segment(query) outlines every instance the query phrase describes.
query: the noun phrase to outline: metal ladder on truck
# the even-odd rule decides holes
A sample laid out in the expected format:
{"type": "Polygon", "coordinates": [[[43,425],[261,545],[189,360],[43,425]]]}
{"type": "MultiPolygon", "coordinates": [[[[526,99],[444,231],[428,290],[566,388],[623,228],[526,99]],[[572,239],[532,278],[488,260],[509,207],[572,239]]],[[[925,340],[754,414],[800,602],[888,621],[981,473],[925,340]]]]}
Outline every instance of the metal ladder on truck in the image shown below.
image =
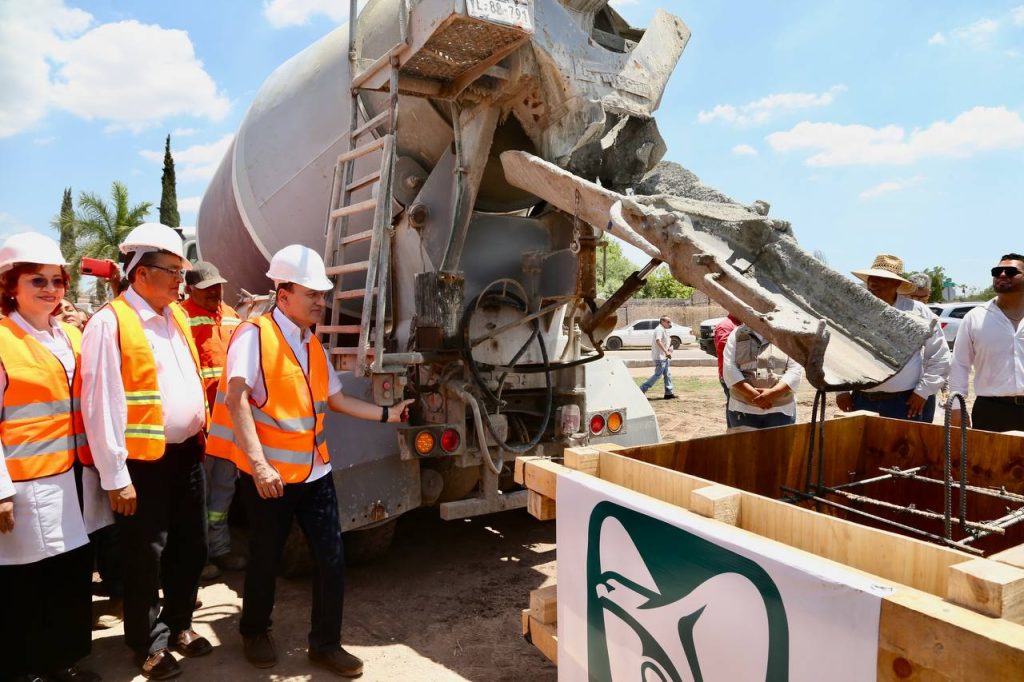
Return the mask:
{"type": "MultiPolygon", "coordinates": [[[[327,217],[324,260],[327,274],[334,282],[329,301],[330,317],[316,329],[338,370],[352,370],[357,376],[378,375],[409,363],[413,354],[384,354],[392,234],[392,194],[396,155],[396,135],[400,57],[407,49],[407,15],[401,18],[402,40],[358,74],[355,47],[357,0],[350,0],[349,36],[351,73],[351,114],[345,151],[337,158],[332,186],[330,210],[327,217]],[[388,105],[384,111],[360,125],[360,93],[367,81],[386,69],[390,70],[388,105]],[[343,324],[341,309],[344,302],[362,300],[359,325],[343,324]],[[374,154],[379,155],[380,161],[378,169],[362,177],[355,178],[356,161],[374,154]],[[370,229],[349,235],[349,223],[352,216],[370,211],[373,215],[370,229]],[[343,285],[346,275],[365,271],[364,287],[346,289],[343,285]],[[353,197],[359,190],[376,186],[370,199],[354,201],[353,197]],[[369,242],[368,256],[353,260],[352,251],[369,242]],[[387,132],[374,140],[371,133],[383,126],[387,132]],[[355,346],[343,345],[344,339],[359,338],[355,346]]],[[[385,400],[394,396],[394,392],[381,397],[385,400]]]]}

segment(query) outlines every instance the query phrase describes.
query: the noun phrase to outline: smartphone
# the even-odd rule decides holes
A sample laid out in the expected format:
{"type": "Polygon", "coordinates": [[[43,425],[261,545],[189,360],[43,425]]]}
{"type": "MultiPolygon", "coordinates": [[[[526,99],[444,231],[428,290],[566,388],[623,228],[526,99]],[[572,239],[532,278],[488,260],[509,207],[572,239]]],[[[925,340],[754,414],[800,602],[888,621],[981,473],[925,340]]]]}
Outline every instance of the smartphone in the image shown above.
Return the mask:
{"type": "Polygon", "coordinates": [[[97,259],[85,257],[81,258],[80,273],[82,274],[105,279],[109,279],[116,271],[117,267],[115,262],[111,260],[97,259]]]}

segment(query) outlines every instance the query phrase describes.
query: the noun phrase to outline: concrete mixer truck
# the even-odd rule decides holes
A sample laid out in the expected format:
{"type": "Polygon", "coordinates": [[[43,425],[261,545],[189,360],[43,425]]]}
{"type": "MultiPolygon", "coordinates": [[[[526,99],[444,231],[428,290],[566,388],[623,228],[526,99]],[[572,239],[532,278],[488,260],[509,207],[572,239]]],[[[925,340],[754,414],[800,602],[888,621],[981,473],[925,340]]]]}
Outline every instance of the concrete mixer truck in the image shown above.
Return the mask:
{"type": "Polygon", "coordinates": [[[647,273],[664,261],[679,280],[702,289],[804,364],[812,384],[831,388],[875,385],[895,372],[920,347],[928,329],[878,301],[798,248],[788,222],[768,218],[767,203],[745,206],[701,184],[679,166],[659,164],[667,150],[652,116],[691,34],[681,19],[659,10],[647,28],[632,27],[604,0],[372,0],[352,19],[274,70],[259,91],[202,200],[197,229],[201,256],[216,263],[235,291],[267,292],[272,285],[264,276],[271,253],[295,242],[322,251],[334,286],[319,332],[348,391],[387,406],[406,396],[416,398],[409,425],[398,429],[331,415],[327,426],[345,531],[361,530],[382,547],[400,514],[423,505],[440,505],[442,517],[452,520],[526,505],[525,491],[513,491],[509,464],[521,454],[558,455],[565,446],[611,441],[627,445],[658,441],[657,419],[621,363],[604,356],[601,341],[615,325],[615,310],[641,286],[647,273]],[[606,234],[635,245],[652,259],[605,302],[597,298],[597,251],[606,234]]]}

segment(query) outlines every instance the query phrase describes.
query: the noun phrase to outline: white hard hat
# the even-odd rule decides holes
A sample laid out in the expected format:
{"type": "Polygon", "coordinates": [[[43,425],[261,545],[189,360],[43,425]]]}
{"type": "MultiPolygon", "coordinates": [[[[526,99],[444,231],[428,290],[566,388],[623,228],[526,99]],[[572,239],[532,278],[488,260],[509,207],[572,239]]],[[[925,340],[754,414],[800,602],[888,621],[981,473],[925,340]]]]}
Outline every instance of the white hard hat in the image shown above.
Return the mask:
{"type": "Polygon", "coordinates": [[[61,252],[58,243],[51,238],[37,232],[25,232],[10,236],[0,247],[0,273],[7,271],[19,263],[27,263],[66,266],[67,262],[61,252]]]}
{"type": "Polygon", "coordinates": [[[186,270],[191,270],[192,264],[185,258],[181,236],[173,229],[160,223],[144,223],[131,230],[119,247],[122,254],[134,253],[135,256],[125,269],[126,274],[131,271],[145,253],[157,251],[166,251],[180,257],[183,262],[182,267],[186,270]]]}
{"type": "Polygon", "coordinates": [[[327,276],[323,260],[318,253],[302,245],[294,244],[285,247],[280,250],[272,257],[266,276],[278,284],[285,282],[294,283],[316,291],[327,291],[332,289],[333,285],[327,276]]]}

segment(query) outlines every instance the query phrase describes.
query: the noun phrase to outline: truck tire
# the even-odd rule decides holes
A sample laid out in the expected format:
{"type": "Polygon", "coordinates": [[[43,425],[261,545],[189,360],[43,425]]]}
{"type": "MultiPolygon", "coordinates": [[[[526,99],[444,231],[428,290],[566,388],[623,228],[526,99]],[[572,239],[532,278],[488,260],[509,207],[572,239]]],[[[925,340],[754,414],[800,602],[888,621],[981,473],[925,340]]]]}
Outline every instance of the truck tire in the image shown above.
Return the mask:
{"type": "Polygon", "coordinates": [[[620,338],[612,336],[605,340],[605,345],[606,349],[614,351],[622,348],[622,342],[620,338]]]}
{"type": "MultiPolygon", "coordinates": [[[[367,563],[385,554],[393,543],[397,517],[372,528],[349,531],[343,534],[344,551],[346,564],[351,565],[367,563]]],[[[293,523],[283,553],[280,575],[289,578],[297,578],[311,575],[313,571],[313,560],[307,541],[297,523],[293,523]]]]}
{"type": "Polygon", "coordinates": [[[679,348],[682,344],[681,339],[676,336],[672,336],[670,342],[671,348],[674,350],[679,348]]]}

